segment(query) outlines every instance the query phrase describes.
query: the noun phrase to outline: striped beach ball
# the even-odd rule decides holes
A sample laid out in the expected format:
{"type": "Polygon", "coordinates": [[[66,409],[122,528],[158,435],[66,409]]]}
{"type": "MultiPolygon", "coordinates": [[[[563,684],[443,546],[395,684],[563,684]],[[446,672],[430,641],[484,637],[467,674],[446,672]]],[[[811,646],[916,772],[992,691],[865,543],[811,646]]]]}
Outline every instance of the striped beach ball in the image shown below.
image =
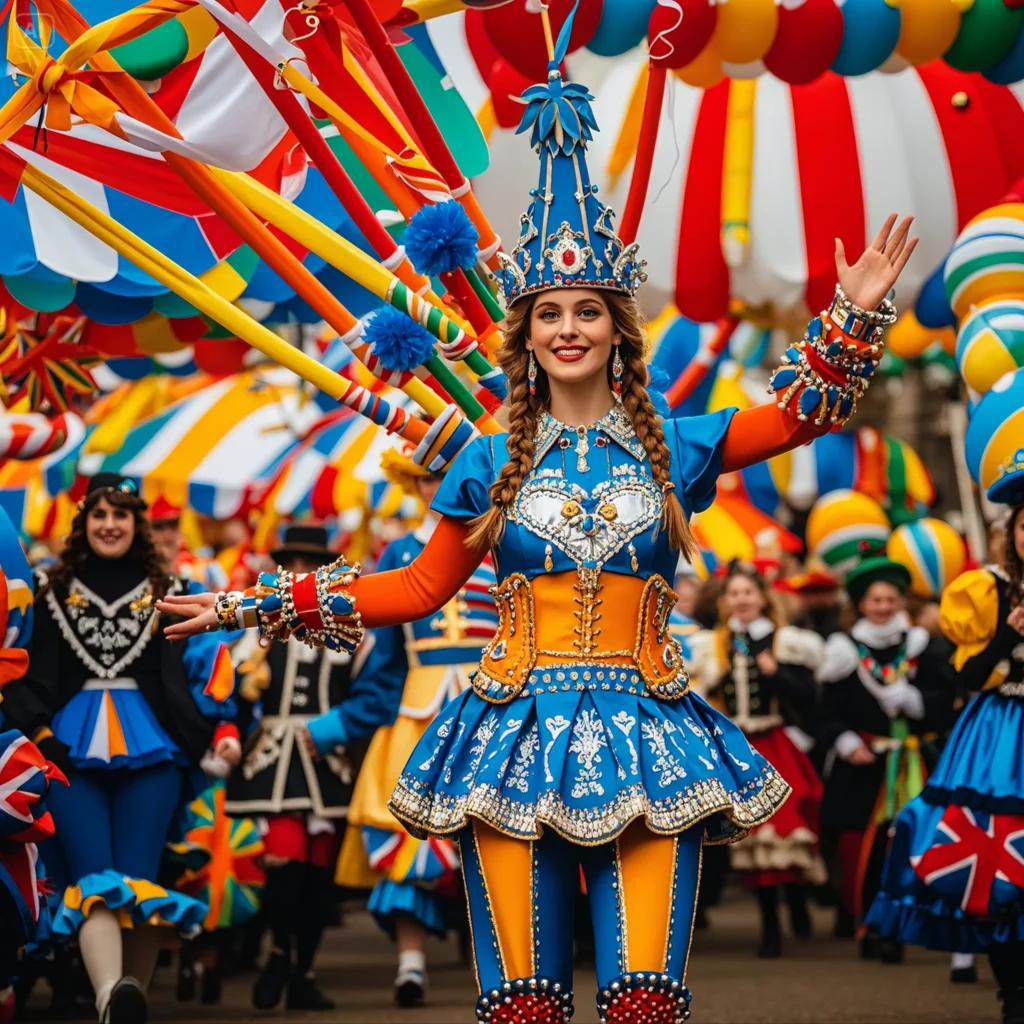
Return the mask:
{"type": "Polygon", "coordinates": [[[1009,504],[1024,500],[1024,369],[1019,369],[997,381],[974,409],[966,434],[965,449],[968,466],[975,480],[991,501],[1009,504]]]}
{"type": "Polygon", "coordinates": [[[963,320],[971,311],[971,306],[978,306],[997,298],[1011,297],[1024,293],[1024,203],[1007,203],[992,207],[969,222],[960,234],[947,259],[944,276],[946,295],[958,320],[963,320]]]}
{"type": "Polygon", "coordinates": [[[962,324],[957,338],[956,359],[960,373],[969,387],[979,395],[985,394],[998,379],[1024,365],[1024,300],[1003,300],[976,307],[962,324]]]}
{"type": "Polygon", "coordinates": [[[922,598],[936,598],[964,569],[966,562],[966,550],[962,538],[948,523],[934,518],[924,518],[895,528],[888,542],[887,553],[889,558],[905,566],[911,574],[911,591],[922,598]]]}
{"type": "Polygon", "coordinates": [[[890,523],[880,504],[868,496],[852,490],[840,490],[829,493],[817,501],[807,518],[806,541],[810,554],[824,562],[835,575],[842,579],[849,570],[860,561],[865,543],[873,547],[886,542],[891,532],[890,523]]]}

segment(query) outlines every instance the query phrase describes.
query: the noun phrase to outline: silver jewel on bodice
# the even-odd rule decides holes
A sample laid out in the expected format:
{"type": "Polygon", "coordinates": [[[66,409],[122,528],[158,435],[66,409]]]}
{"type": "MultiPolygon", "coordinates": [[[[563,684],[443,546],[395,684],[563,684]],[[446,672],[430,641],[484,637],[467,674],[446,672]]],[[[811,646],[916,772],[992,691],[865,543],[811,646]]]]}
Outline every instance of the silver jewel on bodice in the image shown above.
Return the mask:
{"type": "Polygon", "coordinates": [[[663,497],[660,488],[645,472],[636,473],[601,481],[590,493],[581,486],[550,477],[535,477],[528,480],[520,490],[515,503],[516,518],[538,536],[558,547],[578,564],[603,565],[636,537],[650,529],[661,515],[663,497]]]}

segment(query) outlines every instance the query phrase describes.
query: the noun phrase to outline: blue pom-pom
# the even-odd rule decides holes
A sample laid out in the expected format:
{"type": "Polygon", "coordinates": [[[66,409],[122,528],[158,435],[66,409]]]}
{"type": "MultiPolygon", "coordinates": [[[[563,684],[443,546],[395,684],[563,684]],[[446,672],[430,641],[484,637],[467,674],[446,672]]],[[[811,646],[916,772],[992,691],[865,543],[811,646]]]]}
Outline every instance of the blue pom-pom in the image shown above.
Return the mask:
{"type": "Polygon", "coordinates": [[[476,265],[479,234],[460,203],[452,200],[422,207],[409,222],[403,241],[408,256],[418,272],[431,277],[461,269],[469,269],[476,265]]]}
{"type": "Polygon", "coordinates": [[[660,366],[649,366],[650,379],[647,389],[657,414],[663,419],[671,418],[671,410],[665,392],[671,383],[670,377],[660,366]]]}
{"type": "Polygon", "coordinates": [[[392,306],[382,306],[364,324],[363,339],[372,346],[374,353],[388,371],[408,371],[425,362],[431,356],[435,339],[424,327],[392,306]]]}

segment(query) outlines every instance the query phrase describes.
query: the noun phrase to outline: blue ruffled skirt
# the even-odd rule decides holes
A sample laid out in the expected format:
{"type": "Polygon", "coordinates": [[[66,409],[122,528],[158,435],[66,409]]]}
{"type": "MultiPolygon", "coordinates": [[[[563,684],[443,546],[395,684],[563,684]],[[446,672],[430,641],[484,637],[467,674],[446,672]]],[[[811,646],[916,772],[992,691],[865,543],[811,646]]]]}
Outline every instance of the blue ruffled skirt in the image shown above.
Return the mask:
{"type": "Polygon", "coordinates": [[[884,871],[881,889],[865,921],[884,936],[928,948],[958,952],[980,952],[997,943],[1024,942],[1024,700],[990,692],[975,698],[964,710],[922,795],[910,803],[900,814],[884,871]]]}
{"type": "MultiPolygon", "coordinates": [[[[730,842],[769,818],[790,794],[789,786],[749,744],[739,728],[693,693],[671,703],[620,687],[566,689],[543,686],[549,674],[535,671],[523,695],[504,705],[491,704],[469,690],[452,701],[439,714],[414,751],[394,791],[389,807],[414,835],[453,835],[473,817],[515,837],[536,838],[547,825],[573,842],[590,846],[615,839],[633,819],[643,818],[653,832],[674,835],[702,821],[709,842],[730,842]]],[[[594,666],[578,666],[580,674],[594,666]]]]}
{"type": "Polygon", "coordinates": [[[141,768],[172,761],[181,764],[187,763],[177,746],[160,724],[145,698],[137,689],[82,689],[54,716],[52,727],[56,737],[69,746],[71,762],[77,769],[108,768],[141,768]]]}

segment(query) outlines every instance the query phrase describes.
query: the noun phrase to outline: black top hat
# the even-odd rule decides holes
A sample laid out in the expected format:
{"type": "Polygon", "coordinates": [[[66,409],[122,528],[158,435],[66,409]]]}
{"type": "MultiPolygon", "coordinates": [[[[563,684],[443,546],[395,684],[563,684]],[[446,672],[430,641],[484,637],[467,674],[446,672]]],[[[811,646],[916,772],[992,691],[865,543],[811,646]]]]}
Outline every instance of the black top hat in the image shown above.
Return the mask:
{"type": "Polygon", "coordinates": [[[317,559],[323,564],[327,564],[337,559],[337,554],[328,548],[328,532],[324,527],[307,525],[293,525],[284,529],[282,545],[271,551],[271,557],[280,564],[290,555],[304,555],[317,559]]]}

